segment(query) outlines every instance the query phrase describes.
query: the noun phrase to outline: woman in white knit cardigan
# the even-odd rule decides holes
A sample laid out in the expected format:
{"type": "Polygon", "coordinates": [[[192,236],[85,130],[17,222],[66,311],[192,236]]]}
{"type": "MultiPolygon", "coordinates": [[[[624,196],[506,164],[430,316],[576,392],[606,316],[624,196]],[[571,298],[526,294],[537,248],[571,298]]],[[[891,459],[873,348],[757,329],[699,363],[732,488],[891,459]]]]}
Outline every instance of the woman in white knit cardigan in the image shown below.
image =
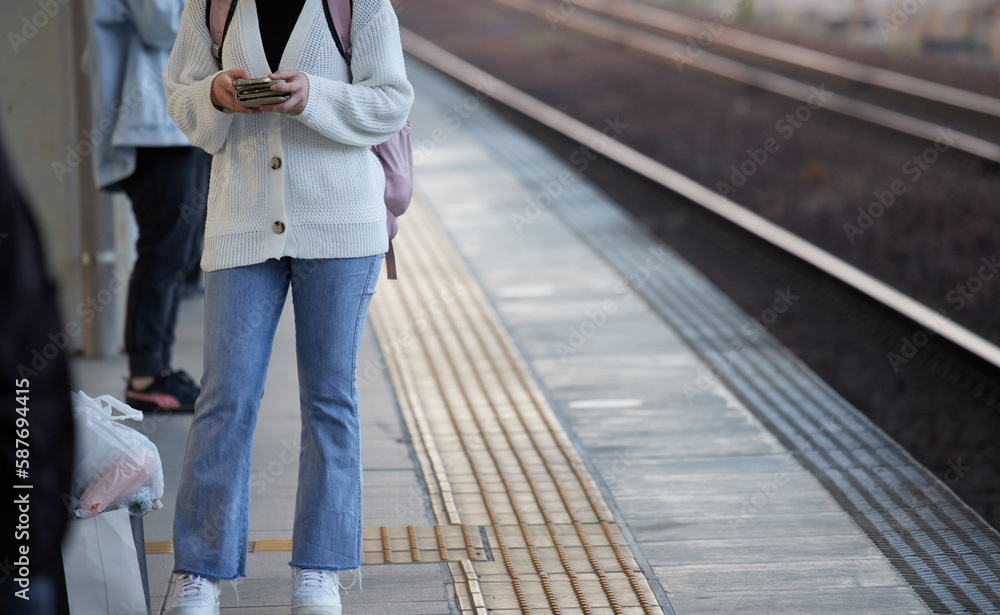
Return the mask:
{"type": "Polygon", "coordinates": [[[336,571],[357,569],[361,563],[361,481],[358,402],[355,379],[360,337],[382,259],[388,247],[385,219],[383,168],[369,149],[399,131],[405,122],[414,95],[405,73],[397,21],[388,0],[353,0],[351,75],[336,45],[324,12],[326,0],[239,0],[222,45],[220,71],[206,21],[206,0],[188,0],[179,35],[164,74],[169,114],[193,143],[213,155],[202,269],[206,271],[204,376],[188,440],[174,522],[175,577],[167,611],[169,615],[217,614],[220,580],[245,576],[251,444],[274,333],[290,285],[294,308],[302,422],[301,450],[291,559],[294,581],[291,612],[296,615],[341,614],[336,571]],[[284,103],[252,109],[236,104],[233,80],[265,76],[286,81],[271,88],[291,95],[284,103]]]}

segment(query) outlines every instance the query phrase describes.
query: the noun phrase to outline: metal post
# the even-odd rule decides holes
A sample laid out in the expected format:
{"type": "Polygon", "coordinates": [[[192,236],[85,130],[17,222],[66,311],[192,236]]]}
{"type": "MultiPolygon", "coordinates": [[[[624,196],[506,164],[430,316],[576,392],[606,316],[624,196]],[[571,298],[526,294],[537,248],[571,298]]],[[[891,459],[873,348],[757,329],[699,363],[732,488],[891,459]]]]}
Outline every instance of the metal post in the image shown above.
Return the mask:
{"type": "Polygon", "coordinates": [[[943,42],[947,37],[945,25],[945,18],[943,6],[940,0],[933,0],[928,12],[928,17],[929,25],[928,29],[931,40],[935,42],[943,42]]]}
{"type": "Polygon", "coordinates": [[[1000,6],[995,6],[993,9],[993,20],[992,24],[990,45],[991,47],[991,56],[994,61],[1000,62],[1000,6]]]}
{"type": "MultiPolygon", "coordinates": [[[[83,311],[84,354],[91,357],[110,357],[118,354],[122,332],[115,294],[124,291],[124,282],[114,278],[115,250],[114,218],[111,195],[98,189],[90,165],[85,161],[76,174],[80,215],[82,274],[82,305],[86,306],[83,311]]],[[[75,107],[76,111],[74,137],[89,133],[93,123],[91,79],[81,61],[75,66],[73,83],[75,107]]],[[[83,58],[90,31],[89,2],[71,2],[73,58],[83,58]]]]}
{"type": "Polygon", "coordinates": [[[848,18],[848,42],[855,45],[859,45],[863,43],[866,14],[865,0],[854,0],[853,5],[848,18]]]}

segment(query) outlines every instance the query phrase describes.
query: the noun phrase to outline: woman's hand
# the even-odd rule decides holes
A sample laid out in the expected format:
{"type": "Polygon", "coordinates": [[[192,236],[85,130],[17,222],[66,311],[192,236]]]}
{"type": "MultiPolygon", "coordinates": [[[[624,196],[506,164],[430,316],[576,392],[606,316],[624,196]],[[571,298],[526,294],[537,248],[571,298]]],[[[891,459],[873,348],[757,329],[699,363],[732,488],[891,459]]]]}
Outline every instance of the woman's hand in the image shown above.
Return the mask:
{"type": "Polygon", "coordinates": [[[259,107],[262,111],[283,113],[294,116],[300,114],[306,106],[309,94],[309,82],[307,77],[304,73],[297,71],[279,71],[270,75],[270,79],[284,79],[285,83],[276,83],[271,85],[271,91],[290,93],[290,98],[283,102],[259,107]]]}
{"type": "Polygon", "coordinates": [[[252,78],[246,70],[240,69],[231,69],[220,73],[213,79],[211,86],[211,102],[217,108],[227,109],[233,112],[249,114],[258,114],[262,112],[258,109],[243,106],[236,102],[236,88],[233,84],[233,80],[252,78]]]}

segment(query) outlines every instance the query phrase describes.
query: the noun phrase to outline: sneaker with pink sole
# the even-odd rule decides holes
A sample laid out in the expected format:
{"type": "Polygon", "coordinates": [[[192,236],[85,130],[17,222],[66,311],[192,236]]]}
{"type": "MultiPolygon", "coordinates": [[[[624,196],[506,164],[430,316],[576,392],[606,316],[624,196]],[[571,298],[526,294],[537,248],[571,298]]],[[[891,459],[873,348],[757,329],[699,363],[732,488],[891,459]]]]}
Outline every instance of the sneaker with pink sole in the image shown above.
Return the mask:
{"type": "Polygon", "coordinates": [[[145,412],[193,412],[200,390],[191,378],[183,371],[169,371],[156,376],[152,384],[142,389],[134,388],[130,379],[126,392],[126,403],[136,409],[145,412]]]}

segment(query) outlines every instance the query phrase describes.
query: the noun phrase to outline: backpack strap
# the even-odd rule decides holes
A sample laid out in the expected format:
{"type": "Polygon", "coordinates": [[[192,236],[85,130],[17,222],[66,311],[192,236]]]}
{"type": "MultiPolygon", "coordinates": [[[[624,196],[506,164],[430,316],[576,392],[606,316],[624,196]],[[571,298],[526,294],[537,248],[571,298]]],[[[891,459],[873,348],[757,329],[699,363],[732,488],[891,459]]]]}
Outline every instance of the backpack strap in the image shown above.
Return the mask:
{"type": "Polygon", "coordinates": [[[206,5],[206,20],[212,41],[212,53],[217,62],[221,65],[222,49],[223,41],[236,9],[237,0],[209,0],[206,5]]]}
{"type": "Polygon", "coordinates": [[[351,63],[351,29],[353,6],[353,0],[324,0],[324,12],[330,29],[339,50],[349,67],[351,63]]]}
{"type": "Polygon", "coordinates": [[[392,238],[389,241],[389,247],[385,257],[387,275],[387,279],[391,279],[393,280],[398,279],[397,275],[395,257],[392,242],[392,238]]]}
{"type": "MultiPolygon", "coordinates": [[[[350,37],[353,6],[353,0],[324,0],[324,11],[329,27],[341,54],[350,67],[351,61],[351,42],[350,37]]],[[[237,0],[209,0],[206,5],[206,20],[212,40],[212,52],[217,62],[221,63],[223,41],[236,9],[237,0]]]]}

